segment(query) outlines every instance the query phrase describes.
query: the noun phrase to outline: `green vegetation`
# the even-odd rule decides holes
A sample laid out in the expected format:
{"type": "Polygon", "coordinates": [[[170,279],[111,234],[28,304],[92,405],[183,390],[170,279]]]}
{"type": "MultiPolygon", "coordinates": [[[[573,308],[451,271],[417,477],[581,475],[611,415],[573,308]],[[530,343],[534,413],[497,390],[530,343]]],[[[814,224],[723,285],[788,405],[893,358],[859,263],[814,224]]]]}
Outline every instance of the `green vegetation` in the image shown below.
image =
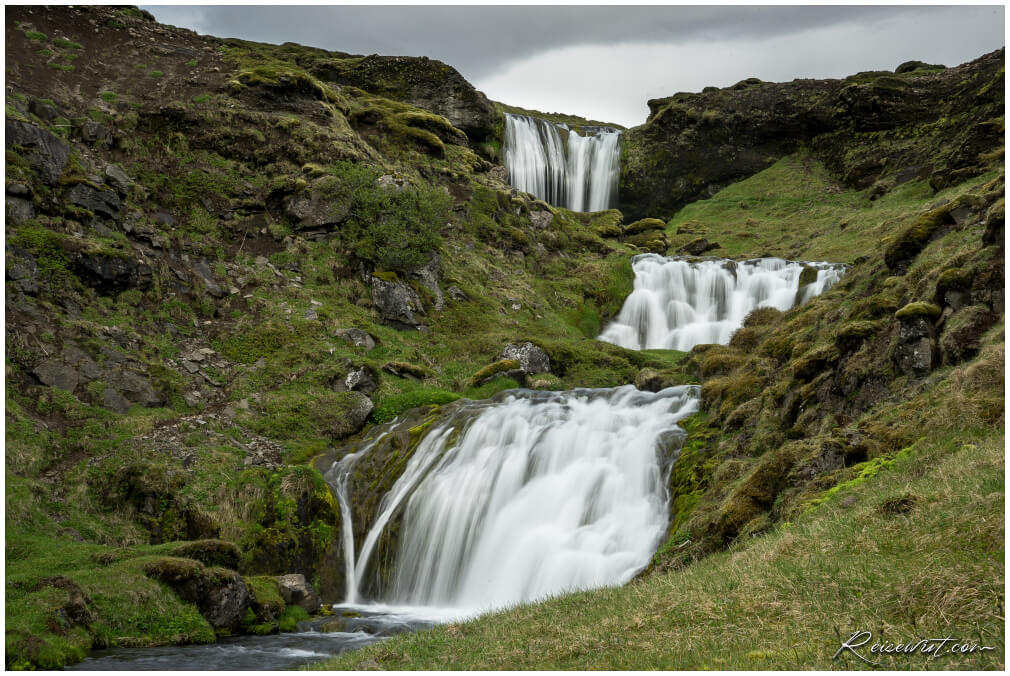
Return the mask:
{"type": "Polygon", "coordinates": [[[48,36],[46,34],[36,31],[32,30],[28,30],[24,32],[25,38],[32,41],[44,41],[48,40],[48,36]]]}
{"type": "Polygon", "coordinates": [[[83,46],[79,43],[63,38],[55,38],[52,42],[55,47],[61,48],[78,50],[83,49],[83,46]]]}

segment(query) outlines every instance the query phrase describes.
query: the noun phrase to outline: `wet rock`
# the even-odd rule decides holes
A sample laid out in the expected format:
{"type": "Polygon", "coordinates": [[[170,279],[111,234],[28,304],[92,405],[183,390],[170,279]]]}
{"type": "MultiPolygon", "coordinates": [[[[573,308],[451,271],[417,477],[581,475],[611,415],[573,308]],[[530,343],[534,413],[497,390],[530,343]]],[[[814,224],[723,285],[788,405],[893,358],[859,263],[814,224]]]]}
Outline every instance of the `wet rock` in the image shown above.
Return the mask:
{"type": "Polygon", "coordinates": [[[120,199],[114,190],[100,190],[88,184],[80,183],[73,186],[66,194],[66,200],[74,205],[88,210],[99,216],[111,219],[117,219],[120,212],[120,199]]]}
{"type": "Polygon", "coordinates": [[[318,611],[321,604],[320,598],[302,574],[289,574],[276,577],[280,593],[286,605],[293,605],[300,606],[310,614],[318,611]]]}
{"type": "Polygon", "coordinates": [[[550,359],[548,355],[543,349],[529,341],[521,343],[511,343],[506,345],[499,356],[498,360],[515,360],[519,362],[521,371],[529,375],[551,372],[550,359]]]}
{"type": "Polygon", "coordinates": [[[10,150],[19,145],[23,150],[17,152],[26,158],[43,181],[50,185],[56,185],[69,160],[69,146],[56,136],[33,125],[8,119],[5,124],[5,147],[10,150]]]}
{"type": "Polygon", "coordinates": [[[420,299],[415,291],[407,285],[398,281],[388,281],[372,276],[371,281],[371,293],[372,301],[379,313],[381,318],[396,328],[416,329],[421,323],[416,317],[415,313],[423,315],[423,307],[420,299]]]}
{"type": "Polygon", "coordinates": [[[652,368],[647,367],[640,370],[635,379],[635,387],[641,391],[657,392],[668,387],[667,380],[660,372],[652,368]]]}
{"type": "Polygon", "coordinates": [[[357,347],[362,347],[368,352],[376,346],[376,341],[370,334],[363,330],[355,328],[339,328],[334,331],[334,336],[343,340],[357,347]]]}

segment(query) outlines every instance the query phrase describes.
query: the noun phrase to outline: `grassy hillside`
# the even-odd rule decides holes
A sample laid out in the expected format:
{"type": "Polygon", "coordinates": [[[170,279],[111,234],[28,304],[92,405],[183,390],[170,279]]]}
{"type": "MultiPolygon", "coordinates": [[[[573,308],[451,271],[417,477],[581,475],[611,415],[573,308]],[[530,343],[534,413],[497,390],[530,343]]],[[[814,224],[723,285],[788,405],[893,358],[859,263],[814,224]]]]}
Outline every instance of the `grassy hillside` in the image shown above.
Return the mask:
{"type": "MultiPolygon", "coordinates": [[[[884,289],[896,294],[885,317],[901,306],[901,293],[931,297],[940,271],[983,252],[981,223],[932,241],[904,276],[886,276],[880,238],[917,222],[932,204],[991,189],[996,173],[936,195],[924,184],[913,182],[874,202],[859,192],[842,190],[808,155],[797,155],[680,212],[669,224],[668,233],[675,243],[701,234],[720,242],[731,256],[790,255],[854,263],[845,281],[829,293],[762,326],[742,329],[729,347],[696,349],[685,368],[702,376],[704,411],[687,422],[690,437],[670,479],[676,518],[669,540],[661,546],[649,571],[627,587],[579,593],[388,641],[317,665],[321,669],[353,669],[376,662],[384,669],[858,669],[871,667],[851,653],[832,659],[842,640],[856,631],[872,631],[874,640],[904,642],[942,635],[995,649],[963,655],[872,655],[869,642],[859,654],[892,669],[1002,668],[1004,661],[1004,328],[999,320],[983,334],[977,358],[935,370],[923,380],[889,372],[886,392],[876,400],[847,406],[807,399],[809,425],[778,431],[755,410],[765,406],[777,419],[789,414],[767,391],[811,391],[794,373],[811,344],[833,339],[848,318],[875,308],[874,294],[884,289]],[[845,446],[852,459],[811,472],[833,442],[845,446]],[[778,366],[767,355],[785,352],[785,364],[778,366]]],[[[874,352],[886,353],[894,335],[841,360],[840,371],[855,359],[893,369],[874,352]]],[[[875,334],[888,322],[864,319],[875,334]]]]}
{"type": "MultiPolygon", "coordinates": [[[[671,474],[672,527],[647,576],[626,589],[585,594],[391,641],[339,665],[518,667],[633,665],[826,665],[821,650],[754,635],[761,622],[829,644],[837,627],[934,628],[1003,644],[990,604],[1000,588],[1003,406],[1003,180],[1001,147],[966,148],[971,166],[940,187],[918,177],[884,191],[847,189],[817,158],[802,150],[672,216],[624,224],[621,211],[575,214],[512,191],[497,164],[499,111],[444,63],[403,57],[360,57],[290,44],[277,46],[213,38],[158,24],[136,7],[13,7],[7,12],[5,467],[6,667],[59,668],[97,647],[166,645],[289,629],[300,611],[282,603],[274,576],[299,572],[329,602],[342,597],[340,509],[312,459],[411,409],[420,417],[458,397],[483,398],[521,383],[533,388],[607,387],[649,380],[702,383],[703,412],[685,423],[691,435],[671,474]],[[670,254],[702,237],[719,246],[710,253],[736,258],[769,255],[850,263],[845,279],[829,293],[789,313],[756,312],[728,346],[701,346],[690,353],[627,350],[593,340],[632,289],[631,256],[646,250],[670,254]],[[531,340],[550,355],[551,374],[500,374],[503,346],[531,340]],[[712,647],[667,660],[672,632],[712,647]],[[914,555],[885,544],[888,528],[910,533],[914,555]],[[698,618],[736,628],[737,633],[702,631],[698,618]],[[461,93],[465,106],[443,106],[447,88],[461,93]]],[[[370,505],[410,453],[361,464],[370,505]]],[[[996,665],[1003,648],[963,665],[996,665]]],[[[862,153],[872,153],[874,138],[856,136],[862,153]]]]}

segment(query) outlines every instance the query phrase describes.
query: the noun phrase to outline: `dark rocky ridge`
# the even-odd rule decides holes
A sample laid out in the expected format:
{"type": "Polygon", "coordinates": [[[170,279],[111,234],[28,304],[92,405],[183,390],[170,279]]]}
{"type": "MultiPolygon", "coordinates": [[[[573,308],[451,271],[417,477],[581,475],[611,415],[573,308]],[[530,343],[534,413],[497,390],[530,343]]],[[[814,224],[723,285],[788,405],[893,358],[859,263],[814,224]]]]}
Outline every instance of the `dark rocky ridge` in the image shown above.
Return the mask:
{"type": "Polygon", "coordinates": [[[874,185],[879,196],[897,184],[916,178],[930,178],[936,190],[981,173],[984,162],[977,156],[1002,140],[1003,84],[1004,50],[998,50],[959,67],[939,70],[931,65],[898,73],[882,72],[861,73],[842,80],[797,80],[787,83],[768,83],[752,78],[723,89],[708,88],[700,93],[685,93],[649,101],[650,114],[646,124],[627,131],[623,137],[620,206],[628,218],[671,215],[688,202],[709,197],[728,184],[756,173],[805,144],[847,185],[860,190],[874,185]]]}

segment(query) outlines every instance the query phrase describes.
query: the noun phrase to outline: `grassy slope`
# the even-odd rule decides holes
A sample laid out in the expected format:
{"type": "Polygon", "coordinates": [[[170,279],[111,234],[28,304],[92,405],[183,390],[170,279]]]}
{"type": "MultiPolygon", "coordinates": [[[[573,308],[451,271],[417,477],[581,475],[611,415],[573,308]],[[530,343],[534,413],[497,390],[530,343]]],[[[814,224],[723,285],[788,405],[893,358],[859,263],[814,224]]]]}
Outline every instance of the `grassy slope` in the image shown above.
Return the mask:
{"type": "MultiPolygon", "coordinates": [[[[353,669],[367,659],[391,669],[559,669],[860,668],[866,666],[853,658],[833,663],[838,635],[864,628],[893,641],[947,634],[997,649],[966,656],[889,658],[884,664],[896,668],[997,668],[1003,665],[1003,419],[994,427],[983,402],[1003,398],[1003,331],[1001,322],[987,334],[980,357],[966,366],[938,368],[922,387],[899,389],[905,399],[873,408],[863,419],[875,425],[910,430],[918,440],[899,450],[840,471],[835,488],[804,493],[787,509],[793,520],[764,527],[765,537],[742,537],[729,548],[682,568],[650,573],[627,587],[580,593],[389,641],[318,665],[326,669],[353,669]]],[[[934,196],[923,183],[909,183],[874,203],[862,193],[841,191],[819,166],[801,153],[680,212],[668,226],[676,244],[702,234],[725,245],[724,253],[738,257],[767,254],[849,262],[878,250],[881,237],[902,227],[930,204],[979,188],[992,174],[934,196]],[[695,233],[675,234],[686,222],[695,233]]],[[[948,235],[927,247],[908,274],[911,279],[930,278],[933,268],[977,246],[978,229],[948,235]]],[[[661,549],[656,561],[667,560],[684,541],[684,530],[661,549]]],[[[788,313],[782,323],[824,313],[815,305],[788,313]]],[[[819,305],[850,304],[848,289],[840,288],[819,305]]],[[[861,268],[854,275],[863,280],[870,272],[861,268]]]]}
{"type": "Polygon", "coordinates": [[[967,445],[962,434],[941,436],[919,443],[880,477],[839,493],[827,503],[769,535],[677,572],[650,576],[622,588],[585,592],[480,618],[476,621],[393,638],[382,644],[317,665],[318,669],[351,670],[371,658],[387,669],[672,669],[800,669],[861,668],[865,665],[851,657],[833,661],[838,631],[845,637],[860,629],[892,641],[947,635],[997,648],[969,656],[950,656],[929,660],[921,656],[901,656],[882,660],[889,668],[1000,668],[1003,663],[1003,520],[1003,434],[978,430],[967,445]],[[911,495],[918,501],[908,514],[889,514],[887,503],[911,495]]]}

